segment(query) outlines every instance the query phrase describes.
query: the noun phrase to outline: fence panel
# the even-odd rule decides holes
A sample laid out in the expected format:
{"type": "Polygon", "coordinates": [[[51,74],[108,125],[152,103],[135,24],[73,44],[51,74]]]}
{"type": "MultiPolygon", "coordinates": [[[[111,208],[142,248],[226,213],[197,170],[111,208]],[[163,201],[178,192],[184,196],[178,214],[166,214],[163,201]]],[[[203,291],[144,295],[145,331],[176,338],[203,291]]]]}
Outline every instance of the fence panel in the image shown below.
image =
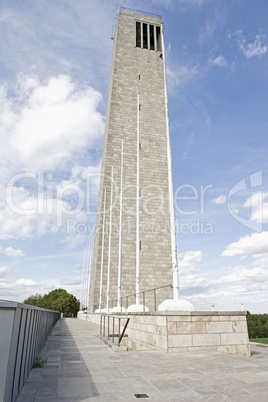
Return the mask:
{"type": "Polygon", "coordinates": [[[61,313],[15,302],[0,300],[0,353],[1,357],[0,368],[0,401],[7,402],[11,402],[15,401],[32,367],[35,357],[38,356],[53,328],[55,324],[60,317],[61,313]]]}

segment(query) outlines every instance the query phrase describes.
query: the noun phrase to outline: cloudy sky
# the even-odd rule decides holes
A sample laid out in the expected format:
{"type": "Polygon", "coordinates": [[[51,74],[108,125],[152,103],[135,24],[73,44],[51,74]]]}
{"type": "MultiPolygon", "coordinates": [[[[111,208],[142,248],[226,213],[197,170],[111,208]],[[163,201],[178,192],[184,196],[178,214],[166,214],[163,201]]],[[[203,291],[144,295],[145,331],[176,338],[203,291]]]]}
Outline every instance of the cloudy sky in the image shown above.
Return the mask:
{"type": "Polygon", "coordinates": [[[268,313],[268,170],[267,162],[268,96],[268,4],[266,0],[170,0],[124,1],[102,0],[0,0],[0,162],[0,298],[21,301],[35,293],[43,294],[61,286],[80,299],[83,257],[87,242],[94,226],[98,192],[98,176],[100,168],[113,41],[111,37],[114,31],[119,6],[160,14],[164,17],[174,184],[181,297],[193,303],[196,310],[210,310],[213,304],[216,310],[241,310],[241,302],[252,313],[268,313]]]}

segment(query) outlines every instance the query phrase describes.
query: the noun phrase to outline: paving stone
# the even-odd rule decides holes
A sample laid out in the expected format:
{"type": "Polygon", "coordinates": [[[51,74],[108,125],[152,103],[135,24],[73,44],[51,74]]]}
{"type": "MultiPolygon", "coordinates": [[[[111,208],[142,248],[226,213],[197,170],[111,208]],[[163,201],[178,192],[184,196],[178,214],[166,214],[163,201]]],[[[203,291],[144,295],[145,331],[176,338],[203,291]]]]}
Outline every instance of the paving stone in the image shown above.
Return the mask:
{"type": "Polygon", "coordinates": [[[35,399],[35,395],[23,395],[21,394],[17,397],[16,402],[33,402],[37,399],[35,399]]]}
{"type": "Polygon", "coordinates": [[[47,385],[42,385],[38,387],[38,389],[36,393],[36,397],[55,397],[57,396],[58,388],[58,384],[54,385],[49,385],[45,384],[47,385]]]}
{"type": "Polygon", "coordinates": [[[236,378],[238,380],[248,384],[250,383],[251,384],[259,383],[263,382],[267,384],[268,380],[267,374],[263,376],[262,373],[256,373],[245,371],[239,371],[241,372],[233,373],[232,374],[232,378],[236,378]]]}
{"type": "Polygon", "coordinates": [[[129,401],[138,400],[134,394],[146,394],[150,397],[142,400],[165,401],[190,401],[219,402],[223,401],[244,402],[268,401],[268,348],[259,348],[255,345],[251,346],[254,353],[250,358],[243,358],[232,355],[226,355],[215,351],[177,354],[151,351],[141,352],[133,351],[114,352],[97,337],[99,326],[82,320],[72,319],[60,319],[54,329],[55,333],[68,333],[72,339],[70,343],[71,349],[70,354],[63,336],[50,336],[41,354],[41,358],[49,357],[48,362],[57,364],[47,365],[43,368],[32,370],[18,397],[17,402],[39,402],[114,401],[129,401]]]}
{"type": "Polygon", "coordinates": [[[267,392],[257,392],[253,395],[241,395],[233,397],[229,397],[232,402],[255,402],[253,401],[262,402],[267,402],[267,398],[268,394],[267,392]]]}

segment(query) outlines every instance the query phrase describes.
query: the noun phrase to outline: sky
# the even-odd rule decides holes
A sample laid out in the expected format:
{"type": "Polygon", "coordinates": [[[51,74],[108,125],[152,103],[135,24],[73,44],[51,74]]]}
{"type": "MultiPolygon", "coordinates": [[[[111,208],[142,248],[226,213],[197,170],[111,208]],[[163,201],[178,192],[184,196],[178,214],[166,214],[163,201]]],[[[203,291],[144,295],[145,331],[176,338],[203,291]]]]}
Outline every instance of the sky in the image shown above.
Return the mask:
{"type": "Polygon", "coordinates": [[[180,297],[191,302],[196,310],[235,310],[245,309],[253,313],[268,313],[268,168],[267,164],[268,124],[268,2],[264,0],[149,0],[145,1],[81,0],[0,0],[0,164],[0,299],[22,301],[34,293],[45,294],[60,286],[80,299],[83,261],[86,247],[92,236],[95,222],[109,80],[116,19],[120,6],[161,15],[165,25],[164,33],[166,54],[178,257],[179,265],[180,297]]]}

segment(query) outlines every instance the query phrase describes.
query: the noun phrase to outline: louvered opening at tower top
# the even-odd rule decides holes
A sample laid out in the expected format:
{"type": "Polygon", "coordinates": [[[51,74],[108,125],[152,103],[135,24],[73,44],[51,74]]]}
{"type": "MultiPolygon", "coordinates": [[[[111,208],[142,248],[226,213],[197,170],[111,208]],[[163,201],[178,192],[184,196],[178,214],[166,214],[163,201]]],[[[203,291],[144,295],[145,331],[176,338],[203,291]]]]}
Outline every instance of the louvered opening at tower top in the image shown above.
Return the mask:
{"type": "Polygon", "coordinates": [[[161,31],[161,27],[159,26],[146,23],[138,21],[136,21],[136,47],[158,51],[162,51],[161,31]]]}

